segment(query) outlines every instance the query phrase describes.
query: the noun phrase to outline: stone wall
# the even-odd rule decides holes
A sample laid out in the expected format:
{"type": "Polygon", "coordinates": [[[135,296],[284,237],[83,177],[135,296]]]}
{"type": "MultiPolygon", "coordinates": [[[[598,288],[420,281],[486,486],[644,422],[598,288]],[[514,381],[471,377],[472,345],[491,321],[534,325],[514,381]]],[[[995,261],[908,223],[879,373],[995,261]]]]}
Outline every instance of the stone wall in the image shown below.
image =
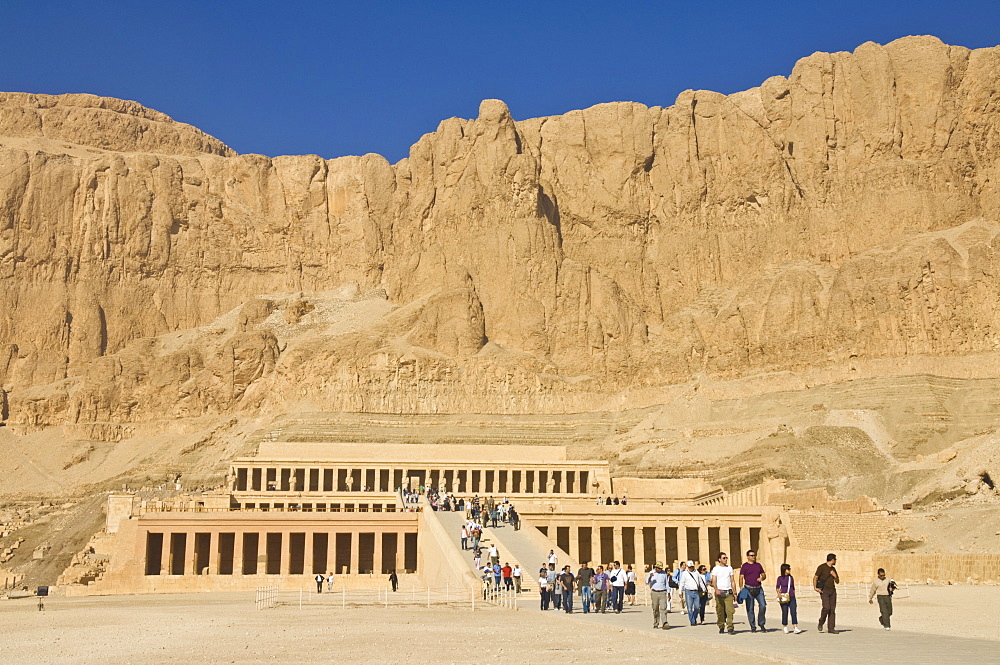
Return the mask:
{"type": "Polygon", "coordinates": [[[923,582],[929,580],[938,582],[973,583],[1000,583],[1000,554],[964,554],[958,553],[928,554],[891,553],[874,555],[873,560],[874,569],[883,568],[887,571],[887,575],[899,581],[912,581],[923,582]]]}

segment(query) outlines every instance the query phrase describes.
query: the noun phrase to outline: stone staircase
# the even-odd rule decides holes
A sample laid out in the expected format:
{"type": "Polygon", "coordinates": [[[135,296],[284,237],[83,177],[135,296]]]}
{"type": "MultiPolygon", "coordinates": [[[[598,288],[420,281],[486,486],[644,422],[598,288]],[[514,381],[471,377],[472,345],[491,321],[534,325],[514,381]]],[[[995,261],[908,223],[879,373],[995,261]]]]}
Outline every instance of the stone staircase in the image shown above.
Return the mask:
{"type": "MultiPolygon", "coordinates": [[[[515,532],[510,524],[502,524],[496,529],[484,529],[480,545],[483,550],[482,566],[488,559],[488,549],[493,543],[498,547],[500,564],[509,563],[513,566],[518,565],[522,568],[522,593],[538,594],[537,574],[540,564],[547,552],[538,549],[535,558],[519,557],[505,544],[504,540],[511,540],[515,532]],[[498,533],[503,531],[503,539],[498,533]]],[[[472,550],[461,551],[461,527],[465,520],[465,513],[459,512],[437,511],[436,516],[448,532],[456,547],[467,561],[470,568],[478,578],[482,572],[473,568],[472,550]]]]}

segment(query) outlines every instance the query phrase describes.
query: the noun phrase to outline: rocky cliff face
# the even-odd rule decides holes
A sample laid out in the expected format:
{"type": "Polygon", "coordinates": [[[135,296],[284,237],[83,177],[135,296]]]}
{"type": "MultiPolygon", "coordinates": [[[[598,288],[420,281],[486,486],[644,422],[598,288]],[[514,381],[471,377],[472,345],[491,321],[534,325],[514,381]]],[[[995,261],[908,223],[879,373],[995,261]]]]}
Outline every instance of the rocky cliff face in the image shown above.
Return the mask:
{"type": "Polygon", "coordinates": [[[378,155],[324,160],[314,156],[237,155],[212,137],[133,103],[87,96],[0,95],[0,385],[9,423],[29,427],[283,409],[299,404],[322,410],[519,412],[591,409],[621,389],[685,381],[695,376],[736,377],[771,372],[925,355],[945,358],[1000,352],[1000,58],[1000,48],[969,50],[915,37],[802,59],[790,74],[734,95],[688,90],[667,108],[621,102],[517,123],[499,100],[483,101],[477,120],[447,119],[394,166],[378,155]]]}

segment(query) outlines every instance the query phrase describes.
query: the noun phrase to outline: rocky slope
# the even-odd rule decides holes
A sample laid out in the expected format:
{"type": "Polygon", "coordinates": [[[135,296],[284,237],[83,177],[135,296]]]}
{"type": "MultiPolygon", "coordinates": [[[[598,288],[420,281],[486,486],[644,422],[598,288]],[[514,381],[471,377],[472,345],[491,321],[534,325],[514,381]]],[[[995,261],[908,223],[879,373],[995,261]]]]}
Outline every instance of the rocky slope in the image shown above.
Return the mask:
{"type": "Polygon", "coordinates": [[[312,156],[237,155],[213,138],[136,104],[84,95],[0,95],[0,417],[21,432],[65,424],[88,429],[88,438],[121,438],[115,427],[169,417],[273,413],[305,406],[320,410],[525,413],[620,408],[619,394],[707,377],[721,379],[821,369],[828,383],[878,371],[903,374],[912,359],[925,359],[938,374],[982,378],[1000,374],[1000,219],[1000,48],[971,50],[913,36],[883,46],[867,42],[852,53],[818,53],[801,60],[790,73],[734,95],[688,90],[667,108],[614,102],[556,117],[514,121],[503,102],[487,100],[476,120],[447,119],[395,165],[376,155],[325,160],[312,156]],[[951,361],[974,356],[988,359],[968,366],[951,361]]]}

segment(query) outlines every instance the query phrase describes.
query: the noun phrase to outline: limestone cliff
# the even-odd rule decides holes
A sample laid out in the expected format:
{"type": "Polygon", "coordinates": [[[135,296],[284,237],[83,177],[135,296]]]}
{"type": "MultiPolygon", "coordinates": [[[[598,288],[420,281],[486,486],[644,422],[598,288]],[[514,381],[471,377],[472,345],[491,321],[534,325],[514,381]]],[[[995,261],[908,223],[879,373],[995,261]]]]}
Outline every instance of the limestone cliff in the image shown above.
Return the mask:
{"type": "MultiPolygon", "coordinates": [[[[667,108],[615,102],[548,118],[514,121],[502,101],[484,101],[475,120],[447,119],[395,165],[376,155],[325,160],[312,156],[237,155],[212,137],[131,102],[92,97],[0,94],[0,383],[8,422],[26,428],[242,412],[279,411],[301,403],[318,410],[516,412],[597,409],[619,391],[690,380],[830,366],[833,380],[868,362],[924,356],[943,359],[1000,352],[1000,48],[970,50],[912,36],[883,46],[867,42],[852,53],[815,54],[800,61],[790,73],[734,95],[688,90],[667,108]]],[[[1000,373],[995,355],[978,371],[1000,373]]]]}

